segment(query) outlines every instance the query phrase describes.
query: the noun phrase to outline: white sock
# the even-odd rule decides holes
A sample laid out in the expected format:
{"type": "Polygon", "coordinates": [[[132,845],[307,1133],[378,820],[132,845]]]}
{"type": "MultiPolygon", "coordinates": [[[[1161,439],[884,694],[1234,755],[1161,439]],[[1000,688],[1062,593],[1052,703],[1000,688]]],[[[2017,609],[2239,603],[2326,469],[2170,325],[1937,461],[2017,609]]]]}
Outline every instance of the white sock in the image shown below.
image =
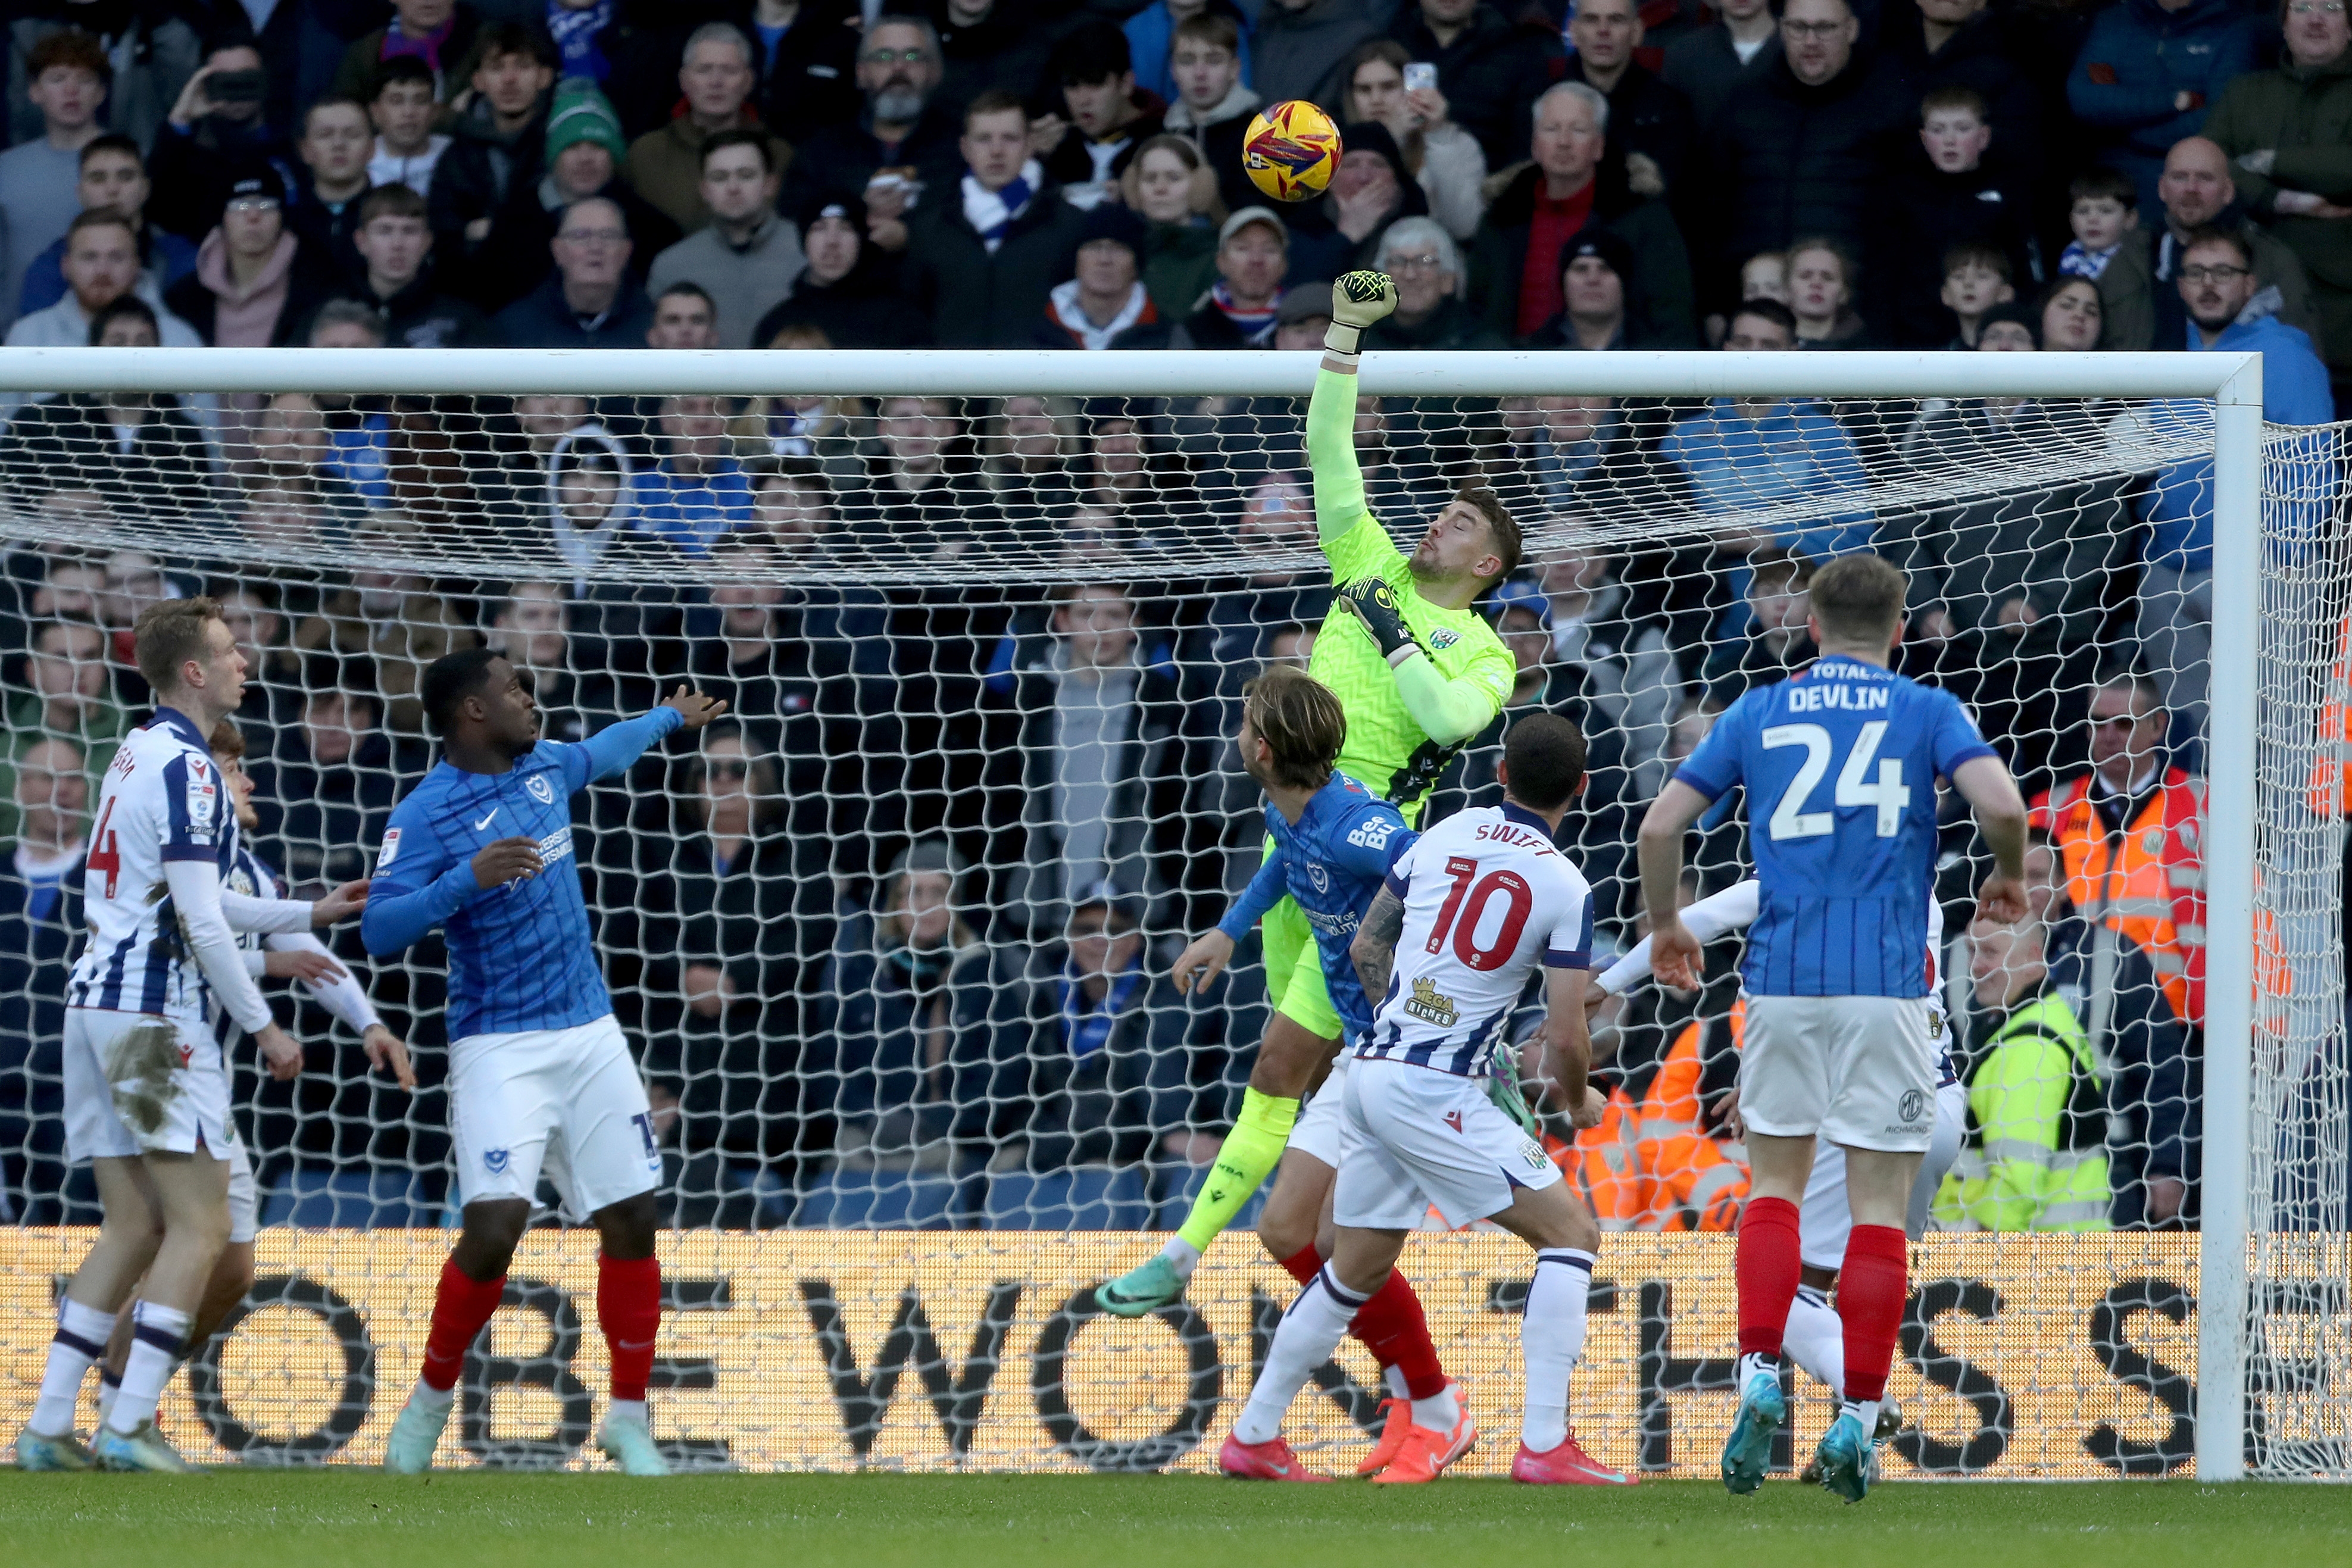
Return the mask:
{"type": "Polygon", "coordinates": [[[97,1404],[100,1424],[104,1424],[120,1392],[121,1378],[101,1367],[100,1385],[97,1404]]]}
{"type": "Polygon", "coordinates": [[[1828,1388],[1833,1395],[1842,1395],[1843,1387],[1843,1322],[1819,1289],[1801,1286],[1792,1303],[1783,1338],[1784,1355],[1828,1388]]]}
{"type": "Polygon", "coordinates": [[[1878,1400],[1858,1401],[1842,1401],[1842,1414],[1853,1414],[1860,1423],[1866,1440],[1874,1434],[1881,1407],[1883,1402],[1878,1400]]]}
{"type": "Polygon", "coordinates": [[[409,1402],[427,1410],[447,1410],[454,1401],[457,1393],[455,1385],[448,1389],[436,1389],[420,1379],[413,1390],[409,1402]]]}
{"type": "Polygon", "coordinates": [[[1400,1367],[1391,1365],[1383,1370],[1383,1381],[1388,1395],[1394,1399],[1409,1400],[1410,1395],[1408,1384],[1400,1367]]]}
{"type": "Polygon", "coordinates": [[[1160,1255],[1172,1265],[1181,1277],[1188,1279],[1203,1255],[1202,1250],[1179,1237],[1172,1237],[1163,1246],[1160,1255]]]}
{"type": "Polygon", "coordinates": [[[121,1389],[106,1421],[107,1428],[126,1435],[152,1419],[185,1343],[192,1322],[192,1313],[142,1300],[133,1309],[134,1335],[121,1389]]]}
{"type": "Polygon", "coordinates": [[[1543,1453],[1558,1447],[1566,1437],[1570,1374],[1580,1357],[1586,1335],[1588,1301],[1595,1255],[1573,1248],[1546,1248],[1538,1252],[1537,1266],[1526,1301],[1522,1325],[1524,1375],[1522,1443],[1530,1450],[1543,1453]]]}
{"type": "Polygon", "coordinates": [[[1450,1434],[1460,1420],[1461,1415],[1454,1386],[1449,1383],[1436,1396],[1411,1401],[1412,1419],[1415,1425],[1441,1434],[1450,1434]]]}
{"type": "Polygon", "coordinates": [[[625,1400],[614,1398],[609,1402],[608,1420],[630,1421],[642,1426],[649,1424],[647,1402],[644,1400],[625,1400]]]}
{"type": "Polygon", "coordinates": [[[1339,1287],[1328,1264],[1302,1290],[1282,1320],[1249,1398],[1234,1428],[1234,1436],[1245,1444],[1264,1443],[1277,1436],[1287,1407],[1316,1368],[1330,1359],[1366,1299],[1339,1287]]]}
{"type": "Polygon", "coordinates": [[[37,1405],[27,1424],[28,1429],[41,1436],[62,1436],[74,1431],[80,1387],[90,1366],[101,1358],[118,1317],[66,1299],[60,1302],[58,1327],[50,1346],[37,1405]]]}
{"type": "Polygon", "coordinates": [[[1781,1370],[1779,1357],[1750,1353],[1742,1353],[1736,1363],[1735,1390],[1744,1392],[1754,1375],[1759,1372],[1769,1373],[1777,1380],[1781,1370]]]}

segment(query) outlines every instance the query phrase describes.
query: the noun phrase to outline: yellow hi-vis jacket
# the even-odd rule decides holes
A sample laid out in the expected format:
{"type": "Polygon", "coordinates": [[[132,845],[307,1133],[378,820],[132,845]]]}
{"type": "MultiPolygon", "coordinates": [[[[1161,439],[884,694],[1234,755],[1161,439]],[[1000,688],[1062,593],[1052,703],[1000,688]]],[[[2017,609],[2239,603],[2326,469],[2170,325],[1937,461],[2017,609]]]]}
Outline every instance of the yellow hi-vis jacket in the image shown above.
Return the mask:
{"type": "Polygon", "coordinates": [[[1966,1144],[1934,1203],[1936,1215],[1947,1226],[1995,1231],[2027,1230],[2097,1231],[2110,1229],[2104,1086],[2095,1069],[2084,1029],[2057,991],[2047,989],[2011,1010],[1967,1074],[1969,1114],[1966,1144]]]}

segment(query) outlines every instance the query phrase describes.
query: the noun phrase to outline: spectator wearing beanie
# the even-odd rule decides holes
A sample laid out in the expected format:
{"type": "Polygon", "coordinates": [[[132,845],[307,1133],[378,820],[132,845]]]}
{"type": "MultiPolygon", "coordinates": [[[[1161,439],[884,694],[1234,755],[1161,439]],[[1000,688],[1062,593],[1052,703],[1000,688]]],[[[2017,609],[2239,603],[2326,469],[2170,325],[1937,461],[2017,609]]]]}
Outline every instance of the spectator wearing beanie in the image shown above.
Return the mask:
{"type": "Polygon", "coordinates": [[[865,206],[857,191],[840,189],[818,192],[799,211],[796,220],[806,263],[783,300],[768,310],[751,332],[753,346],[771,347],[777,334],[788,328],[815,329],[835,348],[886,349],[920,346],[928,342],[928,323],[919,319],[897,287],[898,259],[868,242],[864,226],[865,206]]]}
{"type": "Polygon", "coordinates": [[[2034,304],[2021,300],[2008,300],[1996,305],[1984,312],[1979,321],[1975,352],[2034,352],[2041,348],[2039,311],[2034,304]]]}
{"type": "Polygon", "coordinates": [[[285,188],[276,171],[264,167],[233,184],[220,220],[197,250],[194,271],[168,288],[163,298],[170,310],[192,326],[207,345],[229,347],[281,347],[301,343],[310,315],[327,292],[284,221],[285,188]]]}
{"type": "MultiPolygon", "coordinates": [[[[759,128],[758,117],[747,102],[756,84],[753,47],[739,28],[726,22],[712,22],[697,28],[688,39],[677,78],[684,99],[677,114],[663,126],[640,137],[628,147],[624,175],[634,191],[669,218],[682,231],[691,233],[710,218],[701,196],[702,143],[721,131],[759,128]]],[[[780,174],[792,161],[793,147],[770,134],[770,163],[780,174]]]]}
{"type": "Polygon", "coordinates": [[[1658,339],[1649,312],[1636,307],[1643,297],[1643,279],[1633,249],[1622,237],[1601,226],[1582,230],[1563,248],[1560,260],[1563,310],[1520,342],[1522,347],[1560,350],[1689,348],[1696,345],[1688,340],[1658,339]]]}
{"type": "Polygon", "coordinates": [[[1335,278],[1373,265],[1385,228],[1399,218],[1427,216],[1428,203],[1421,186],[1405,167],[1404,159],[1389,130],[1376,121],[1349,124],[1342,132],[1343,156],[1328,191],[1318,201],[1304,205],[1291,221],[1290,277],[1297,281],[1335,278]]]}
{"type": "Polygon", "coordinates": [[[1143,220],[1117,204],[1105,203],[1087,214],[1076,255],[1075,278],[1054,288],[1036,340],[1041,346],[1087,349],[1161,349],[1170,346],[1171,325],[1161,318],[1139,277],[1147,234],[1143,220]]]}
{"type": "Polygon", "coordinates": [[[535,186],[535,200],[509,203],[495,216],[491,235],[477,257],[483,277],[478,296],[500,308],[530,293],[545,280],[552,268],[551,246],[566,208],[593,197],[613,201],[622,211],[634,245],[629,274],[642,284],[654,257],[678,239],[677,226],[628,188],[619,173],[626,144],[609,100],[588,79],[569,78],[558,85],[551,100],[545,139],[544,172],[535,186]]]}
{"type": "Polygon", "coordinates": [[[673,283],[689,281],[700,286],[714,302],[719,346],[732,349],[752,347],[754,326],[785,297],[806,265],[796,225],[775,211],[782,170],[774,162],[773,140],[755,127],[719,132],[702,142],[700,201],[712,216],[705,226],[660,252],[652,266],[648,287],[657,295],[673,283]]]}

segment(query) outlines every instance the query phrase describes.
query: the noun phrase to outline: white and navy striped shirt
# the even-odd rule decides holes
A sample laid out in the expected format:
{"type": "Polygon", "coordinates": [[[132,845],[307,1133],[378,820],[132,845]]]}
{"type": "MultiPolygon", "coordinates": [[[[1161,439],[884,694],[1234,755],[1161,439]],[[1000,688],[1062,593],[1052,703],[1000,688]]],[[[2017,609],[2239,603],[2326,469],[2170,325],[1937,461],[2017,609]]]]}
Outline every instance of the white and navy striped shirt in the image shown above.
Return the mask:
{"type": "Polygon", "coordinates": [[[1516,805],[1463,811],[1422,836],[1391,869],[1386,887],[1405,902],[1405,916],[1390,984],[1357,1057],[1402,1061],[1470,1078],[1485,1073],[1489,1054],[1536,967],[1590,968],[1594,919],[1590,887],[1579,870],[1557,850],[1543,819],[1516,805]]]}
{"type": "Polygon", "coordinates": [[[209,860],[225,878],[235,863],[238,837],[233,807],[204,739],[189,718],[167,707],[125,738],[103,780],[85,863],[86,942],[68,983],[68,1006],[165,1016],[200,1026],[209,1025],[210,990],[184,936],[165,879],[170,861],[209,860]]]}

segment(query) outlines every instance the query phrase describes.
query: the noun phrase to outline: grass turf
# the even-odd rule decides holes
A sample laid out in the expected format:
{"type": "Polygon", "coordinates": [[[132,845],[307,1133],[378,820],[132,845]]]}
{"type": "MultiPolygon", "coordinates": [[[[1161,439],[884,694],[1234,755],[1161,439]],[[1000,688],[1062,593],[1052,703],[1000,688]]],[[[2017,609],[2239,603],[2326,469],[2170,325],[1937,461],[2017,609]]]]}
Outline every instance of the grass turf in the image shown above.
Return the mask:
{"type": "Polygon", "coordinates": [[[1714,1483],[1650,1483],[1621,1493],[1461,1480],[1421,1488],[1300,1487],[1188,1477],[698,1476],[649,1483],[607,1475],[443,1474],[416,1481],[361,1471],[226,1471],[197,1479],[0,1474],[0,1563],[248,1568],[257,1563],[297,1562],[304,1568],[507,1568],[793,1563],[793,1568],[888,1568],[897,1564],[1025,1568],[1068,1562],[1118,1568],[1204,1568],[1205,1563],[1517,1565],[1555,1560],[1563,1547],[1589,1562],[1703,1563],[1742,1568],[1868,1561],[1919,1568],[2273,1561],[2309,1563],[2352,1562],[2352,1489],[2309,1487],[2205,1487],[2190,1482],[2044,1486],[1888,1484],[1852,1509],[1823,1493],[1776,1479],[1753,1500],[1731,1500],[1714,1483]]]}

